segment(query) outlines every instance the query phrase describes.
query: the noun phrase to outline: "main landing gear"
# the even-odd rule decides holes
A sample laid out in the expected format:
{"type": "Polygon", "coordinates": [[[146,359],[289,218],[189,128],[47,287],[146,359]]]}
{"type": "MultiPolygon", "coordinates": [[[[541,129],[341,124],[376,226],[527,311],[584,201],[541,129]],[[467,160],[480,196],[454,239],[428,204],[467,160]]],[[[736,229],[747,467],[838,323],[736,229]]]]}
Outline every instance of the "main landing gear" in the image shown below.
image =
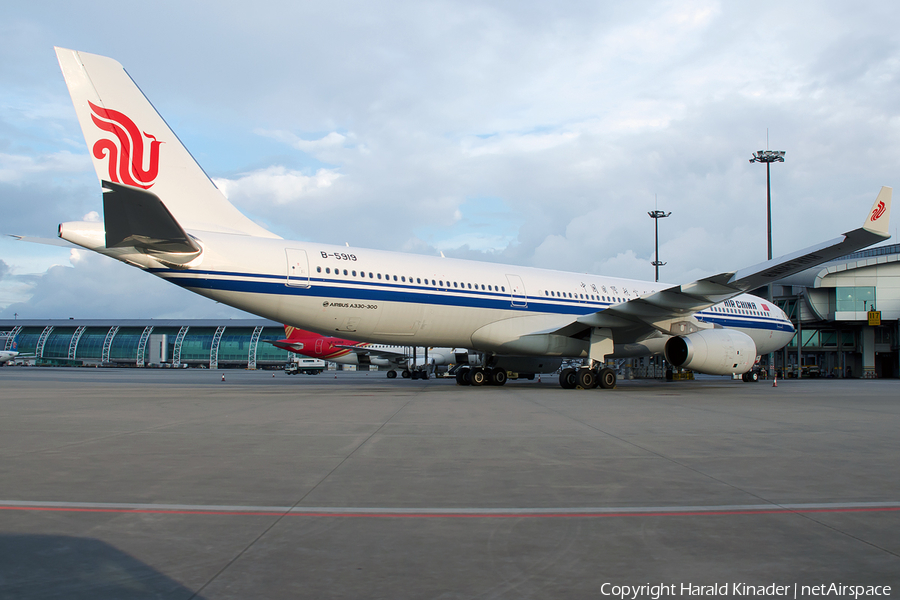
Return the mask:
{"type": "Polygon", "coordinates": [[[467,367],[462,367],[456,371],[456,380],[458,385],[465,385],[480,386],[487,385],[502,386],[508,381],[507,372],[503,369],[485,368],[477,367],[473,368],[467,367]]]}
{"type": "Polygon", "coordinates": [[[578,369],[572,368],[563,369],[559,377],[560,386],[565,389],[592,389],[598,387],[605,389],[611,389],[615,387],[617,378],[615,370],[605,367],[600,369],[599,372],[587,367],[583,367],[578,369]]]}
{"type": "MultiPolygon", "coordinates": [[[[410,371],[409,369],[405,369],[401,372],[401,376],[406,379],[414,379],[412,380],[421,379],[425,380],[429,379],[429,373],[425,370],[419,369],[410,371]]],[[[390,373],[394,373],[393,377],[396,377],[396,372],[390,371],[387,377],[391,378],[390,373]]]]}

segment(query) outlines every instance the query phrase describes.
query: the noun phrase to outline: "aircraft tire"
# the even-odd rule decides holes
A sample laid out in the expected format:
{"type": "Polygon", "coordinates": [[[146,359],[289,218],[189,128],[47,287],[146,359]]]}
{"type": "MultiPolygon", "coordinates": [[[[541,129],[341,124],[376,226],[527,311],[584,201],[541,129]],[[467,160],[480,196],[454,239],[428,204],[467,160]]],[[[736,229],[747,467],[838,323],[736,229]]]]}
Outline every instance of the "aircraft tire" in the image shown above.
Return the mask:
{"type": "Polygon", "coordinates": [[[492,385],[499,386],[503,386],[507,381],[508,377],[506,371],[503,369],[493,369],[490,379],[492,385]]]}
{"type": "Polygon", "coordinates": [[[458,385],[466,386],[471,385],[471,369],[467,368],[461,368],[457,371],[456,376],[456,380],[458,385]]]}
{"type": "Polygon", "coordinates": [[[594,371],[588,368],[582,368],[578,370],[576,375],[577,385],[585,389],[594,389],[598,384],[597,377],[594,371]]]}
{"type": "Polygon", "coordinates": [[[485,384],[487,380],[487,376],[484,370],[480,368],[477,368],[472,370],[471,377],[471,385],[476,386],[481,386],[485,384]]]}
{"type": "Polygon", "coordinates": [[[749,375],[749,381],[752,382],[757,382],[759,378],[759,372],[757,371],[751,371],[749,375]]]}
{"type": "Polygon", "coordinates": [[[411,376],[411,374],[409,370],[408,369],[404,369],[401,373],[401,376],[404,378],[410,378],[411,376]]]}
{"type": "Polygon", "coordinates": [[[607,368],[602,368],[599,374],[599,387],[606,389],[611,389],[615,387],[617,378],[616,373],[613,369],[607,368]]]}
{"type": "Polygon", "coordinates": [[[574,389],[577,384],[576,371],[572,368],[565,368],[560,374],[559,380],[560,386],[564,389],[574,389]]]}
{"type": "Polygon", "coordinates": [[[397,372],[393,370],[387,372],[387,377],[388,379],[392,379],[397,377],[397,372]]]}
{"type": "Polygon", "coordinates": [[[427,371],[423,370],[419,372],[419,378],[423,380],[427,380],[429,379],[429,375],[427,371]]]}

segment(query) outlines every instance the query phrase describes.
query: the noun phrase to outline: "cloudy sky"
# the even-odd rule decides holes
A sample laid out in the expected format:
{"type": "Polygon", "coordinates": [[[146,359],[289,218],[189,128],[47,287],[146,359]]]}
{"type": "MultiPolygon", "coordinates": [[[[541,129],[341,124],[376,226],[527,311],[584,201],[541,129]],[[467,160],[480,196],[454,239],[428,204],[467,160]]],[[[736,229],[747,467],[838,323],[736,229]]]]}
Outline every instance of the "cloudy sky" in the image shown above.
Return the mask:
{"type": "MultiPolygon", "coordinates": [[[[892,2],[795,1],[759,4],[697,0],[666,2],[435,2],[165,1],[150,3],[86,0],[5,3],[0,13],[0,233],[54,238],[58,222],[95,218],[102,209],[100,191],[52,46],[60,46],[110,56],[120,61],[228,198],[253,219],[285,238],[476,259],[653,280],[653,223],[646,213],[657,206],[673,214],[660,222],[661,279],[679,283],[755,264],[766,257],[765,167],[748,161],[755,150],[769,148],[786,151],[786,162],[772,168],[774,252],[778,256],[858,227],[881,185],[900,186],[900,5],[892,2]]],[[[99,255],[20,241],[0,240],[0,318],[221,317],[241,314],[99,255]]]]}

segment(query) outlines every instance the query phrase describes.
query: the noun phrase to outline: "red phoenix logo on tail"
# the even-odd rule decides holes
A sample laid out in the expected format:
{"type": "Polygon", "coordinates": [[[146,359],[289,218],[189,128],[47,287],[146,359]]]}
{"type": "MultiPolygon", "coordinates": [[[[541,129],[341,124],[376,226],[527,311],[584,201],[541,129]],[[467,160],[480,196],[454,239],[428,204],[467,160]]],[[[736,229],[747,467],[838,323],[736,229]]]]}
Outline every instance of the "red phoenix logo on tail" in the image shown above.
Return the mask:
{"type": "Polygon", "coordinates": [[[886,209],[885,203],[882,200],[878,205],[873,211],[871,217],[871,221],[878,220],[884,213],[886,209]]]}
{"type": "Polygon", "coordinates": [[[108,158],[109,177],[111,181],[147,189],[153,185],[158,174],[159,164],[159,147],[162,142],[157,141],[155,137],[144,132],[143,136],[133,121],[121,112],[100,107],[88,101],[93,113],[92,120],[99,128],[112,134],[117,142],[106,138],[98,140],[92,148],[93,155],[98,159],[108,158]],[[149,140],[148,167],[144,170],[145,143],[144,136],[149,140]]]}

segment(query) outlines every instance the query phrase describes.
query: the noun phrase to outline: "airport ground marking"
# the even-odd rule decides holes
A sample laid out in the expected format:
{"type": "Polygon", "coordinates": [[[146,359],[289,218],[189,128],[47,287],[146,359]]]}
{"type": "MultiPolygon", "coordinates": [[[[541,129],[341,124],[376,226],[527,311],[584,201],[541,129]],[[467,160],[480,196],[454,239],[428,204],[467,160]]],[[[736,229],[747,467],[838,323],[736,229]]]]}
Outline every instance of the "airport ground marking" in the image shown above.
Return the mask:
{"type": "Polygon", "coordinates": [[[439,508],[363,507],[239,506],[115,503],[17,501],[0,501],[0,510],[16,511],[87,513],[109,513],[240,516],[347,518],[477,518],[485,519],[532,518],[598,518],[723,516],[882,512],[900,512],[900,502],[730,505],[703,506],[635,507],[514,508],[439,508]]]}

